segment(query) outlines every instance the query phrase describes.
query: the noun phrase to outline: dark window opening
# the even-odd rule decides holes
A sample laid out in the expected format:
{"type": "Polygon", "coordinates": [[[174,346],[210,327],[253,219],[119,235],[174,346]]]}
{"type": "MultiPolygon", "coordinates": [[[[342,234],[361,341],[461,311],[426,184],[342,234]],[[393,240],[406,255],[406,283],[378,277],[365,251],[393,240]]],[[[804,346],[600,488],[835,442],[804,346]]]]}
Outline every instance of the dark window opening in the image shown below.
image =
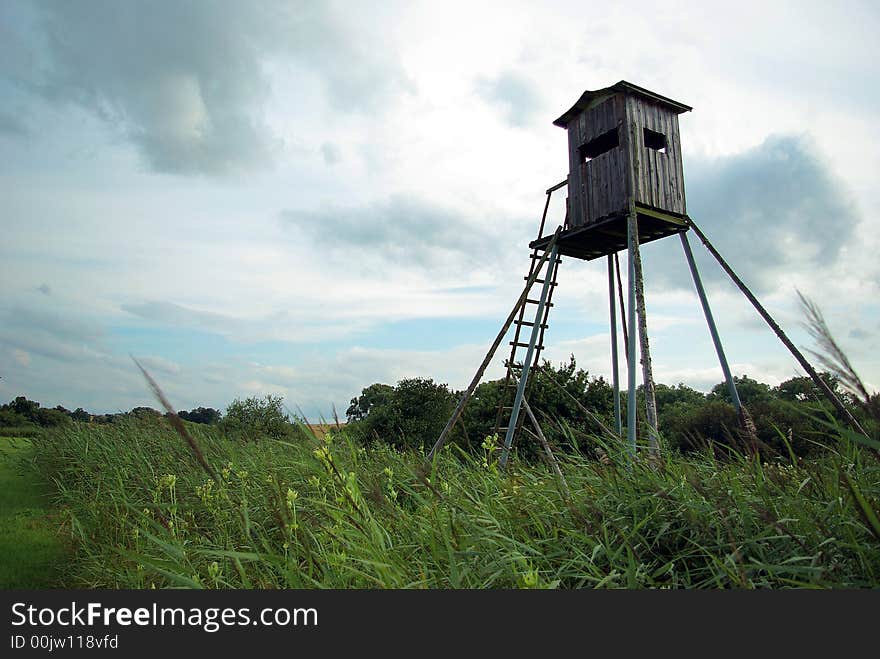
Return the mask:
{"type": "Polygon", "coordinates": [[[667,137],[661,133],[653,131],[647,128],[644,128],[644,143],[646,147],[662,153],[666,153],[667,147],[667,137]]]}
{"type": "Polygon", "coordinates": [[[587,162],[594,158],[619,146],[619,139],[617,127],[602,134],[579,147],[579,152],[582,162],[587,162]]]}

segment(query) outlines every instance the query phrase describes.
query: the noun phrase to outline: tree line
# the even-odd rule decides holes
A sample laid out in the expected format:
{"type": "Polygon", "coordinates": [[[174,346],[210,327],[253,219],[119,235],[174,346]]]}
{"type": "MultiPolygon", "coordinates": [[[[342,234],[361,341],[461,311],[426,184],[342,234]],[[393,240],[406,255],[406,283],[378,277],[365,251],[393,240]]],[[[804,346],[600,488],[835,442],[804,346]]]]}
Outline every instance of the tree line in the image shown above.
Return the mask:
{"type": "MultiPolygon", "coordinates": [[[[377,383],[364,388],[347,409],[349,434],[364,442],[387,442],[397,447],[429,450],[448,420],[462,393],[426,378],[412,378],[399,381],[395,386],[377,383]]],[[[577,367],[573,356],[567,362],[555,366],[546,361],[530,376],[527,397],[546,437],[559,448],[589,453],[596,444],[592,439],[615,428],[612,384],[577,367]]],[[[744,376],[734,378],[740,399],[753,419],[759,446],[779,453],[804,455],[819,449],[838,417],[810,377],[793,377],[775,387],[744,376]]],[[[738,417],[724,381],[704,393],[680,383],[676,385],[655,384],[661,435],[669,447],[688,452],[713,444],[743,448],[738,417]]],[[[502,379],[482,383],[476,389],[452,435],[453,441],[468,450],[479,450],[485,438],[498,427],[506,427],[509,410],[498,417],[498,406],[510,406],[513,397],[502,379]]],[[[878,434],[878,423],[853,398],[834,375],[824,372],[821,378],[874,436],[878,434]]],[[[537,457],[539,444],[518,435],[518,449],[520,456],[537,457]]],[[[646,432],[642,386],[638,391],[639,434],[646,432]]],[[[620,393],[625,417],[626,391],[620,393]]]]}
{"type": "MultiPolygon", "coordinates": [[[[0,405],[0,428],[26,427],[30,426],[43,427],[53,427],[71,421],[98,423],[113,423],[128,418],[135,417],[164,416],[161,412],[150,407],[138,406],[127,412],[104,414],[93,414],[79,407],[72,411],[60,405],[53,408],[42,407],[40,403],[28,399],[24,396],[18,396],[8,403],[0,405]]],[[[223,416],[221,411],[209,407],[198,407],[188,411],[179,411],[178,416],[187,421],[204,424],[215,424],[220,422],[223,416]]]]}
{"type": "MultiPolygon", "coordinates": [[[[462,393],[429,378],[406,378],[393,385],[378,382],[365,387],[346,409],[346,432],[361,444],[384,443],[399,449],[429,450],[443,429],[462,393]]],[[[615,427],[613,390],[609,382],[578,367],[574,357],[556,366],[546,360],[532,372],[527,396],[546,436],[557,448],[590,454],[596,445],[595,437],[610,437],[615,427]]],[[[821,448],[834,424],[841,420],[810,377],[793,377],[775,387],[744,376],[734,378],[741,401],[750,413],[760,447],[785,454],[806,455],[821,448]]],[[[703,448],[708,444],[742,447],[738,416],[733,406],[727,386],[722,381],[706,394],[681,383],[673,386],[659,383],[654,386],[662,436],[667,446],[685,452],[703,448]]],[[[291,419],[280,396],[270,395],[234,400],[224,412],[207,406],[177,412],[184,421],[217,426],[225,435],[254,442],[263,437],[291,438],[304,419],[291,419]]],[[[168,415],[152,408],[141,406],[114,414],[92,414],[81,408],[70,411],[61,406],[45,408],[21,395],[0,408],[0,428],[44,428],[72,422],[114,423],[129,419],[158,419],[168,415]]],[[[512,404],[510,384],[501,379],[479,384],[450,438],[465,450],[480,451],[485,439],[507,424],[508,410],[498,417],[498,407],[512,404]]],[[[871,414],[832,373],[824,372],[820,376],[874,437],[880,435],[880,414],[871,414]]],[[[521,434],[517,447],[520,457],[533,458],[539,455],[538,444],[521,434]]],[[[646,432],[642,387],[638,389],[639,434],[646,432]]],[[[871,397],[873,406],[880,408],[880,394],[871,397]]],[[[621,409],[626,410],[626,392],[621,392],[621,409]]]]}

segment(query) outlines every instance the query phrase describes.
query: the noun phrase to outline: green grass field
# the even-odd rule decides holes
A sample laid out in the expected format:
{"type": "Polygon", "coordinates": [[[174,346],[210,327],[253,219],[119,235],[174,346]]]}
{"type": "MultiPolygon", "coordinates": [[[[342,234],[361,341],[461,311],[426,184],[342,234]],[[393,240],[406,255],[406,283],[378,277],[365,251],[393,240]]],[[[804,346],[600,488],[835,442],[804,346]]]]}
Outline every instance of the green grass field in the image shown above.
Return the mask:
{"type": "MultiPolygon", "coordinates": [[[[880,586],[880,465],[875,452],[829,433],[827,449],[817,458],[718,456],[708,452],[683,456],[669,451],[662,462],[635,461],[606,444],[607,459],[599,461],[579,455],[559,455],[568,490],[560,485],[549,467],[516,460],[506,472],[495,467],[496,446],[486,441],[482,455],[465,454],[451,445],[426,469],[422,453],[351,444],[343,434],[318,439],[304,430],[284,441],[267,438],[246,442],[226,437],[214,427],[188,425],[207,461],[202,468],[185,442],[161,419],[101,425],[69,424],[34,439],[38,470],[55,481],[77,554],[65,569],[65,581],[74,587],[328,588],[875,588],[880,586]]],[[[44,542],[46,563],[59,555],[49,529],[41,523],[36,528],[44,542]]],[[[14,549],[22,562],[32,567],[32,549],[14,549]]],[[[34,578],[45,578],[45,570],[29,568],[34,578]]]]}
{"type": "Polygon", "coordinates": [[[31,461],[33,448],[31,439],[16,437],[0,437],[0,557],[0,588],[49,588],[59,585],[57,581],[63,572],[64,561],[67,554],[59,526],[59,518],[49,510],[49,489],[36,472],[31,461]]]}

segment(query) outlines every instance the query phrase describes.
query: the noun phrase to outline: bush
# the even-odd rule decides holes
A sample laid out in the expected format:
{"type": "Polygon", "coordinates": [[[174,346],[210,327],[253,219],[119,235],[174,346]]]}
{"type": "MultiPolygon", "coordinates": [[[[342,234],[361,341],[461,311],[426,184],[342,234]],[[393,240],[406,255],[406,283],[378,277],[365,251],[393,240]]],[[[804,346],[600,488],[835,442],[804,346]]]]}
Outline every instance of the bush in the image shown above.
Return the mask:
{"type": "MultiPolygon", "coordinates": [[[[588,372],[578,368],[573,357],[556,367],[545,359],[540,369],[532,369],[529,377],[527,398],[550,444],[560,447],[578,449],[578,439],[603,434],[599,421],[607,427],[613,427],[613,389],[602,377],[590,376],[588,372]]],[[[482,383],[476,390],[463,416],[471,446],[478,449],[483,439],[494,431],[499,405],[512,406],[514,395],[513,386],[505,392],[504,379],[482,383]]],[[[519,457],[528,460],[536,459],[542,452],[539,444],[524,432],[517,435],[516,451],[519,457]]],[[[500,426],[506,427],[510,410],[503,410],[500,426]]],[[[524,409],[519,412],[524,427],[531,428],[524,409]]]]}
{"type": "Polygon", "coordinates": [[[292,431],[289,417],[283,412],[283,397],[268,394],[262,399],[254,396],[243,400],[237,398],[228,406],[225,417],[220,424],[222,429],[228,434],[252,440],[265,436],[276,438],[288,437],[292,431]]]}
{"type": "Polygon", "coordinates": [[[710,400],[697,407],[686,404],[680,404],[667,408],[666,415],[662,420],[661,431],[671,446],[683,451],[689,451],[702,448],[710,441],[726,445],[736,445],[735,435],[738,427],[738,418],[735,409],[731,404],[721,400],[710,400]]]}
{"type": "Polygon", "coordinates": [[[213,408],[198,407],[190,411],[181,411],[177,414],[180,418],[194,423],[209,424],[213,424],[217,423],[221,420],[222,416],[221,412],[213,408]]]}
{"type": "Polygon", "coordinates": [[[364,389],[361,396],[353,400],[348,410],[349,427],[354,437],[364,444],[377,440],[398,447],[430,446],[438,437],[454,408],[455,397],[445,384],[436,384],[431,379],[413,378],[399,381],[395,387],[378,383],[364,389]]]}
{"type": "Polygon", "coordinates": [[[8,409],[0,409],[0,427],[4,428],[15,427],[22,427],[31,425],[29,419],[23,415],[8,409]]]}

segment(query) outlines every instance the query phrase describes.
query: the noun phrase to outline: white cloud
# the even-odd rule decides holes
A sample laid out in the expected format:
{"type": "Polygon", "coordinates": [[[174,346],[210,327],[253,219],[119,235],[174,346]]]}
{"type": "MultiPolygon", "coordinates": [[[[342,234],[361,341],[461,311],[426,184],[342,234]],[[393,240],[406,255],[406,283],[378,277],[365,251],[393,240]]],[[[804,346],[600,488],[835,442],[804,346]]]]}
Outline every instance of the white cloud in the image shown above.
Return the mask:
{"type": "MultiPolygon", "coordinates": [[[[591,9],[590,22],[572,20],[584,7],[561,2],[535,3],[177,3],[152,7],[132,2],[2,3],[0,26],[0,193],[4,198],[0,342],[4,359],[0,396],[30,393],[42,401],[107,410],[152,403],[126,352],[139,332],[138,352],[148,358],[181,408],[203,404],[222,407],[238,394],[277,391],[312,410],[343,404],[369,383],[420,374],[463,387],[482,357],[483,327],[502,320],[519,293],[546,188],[562,179],[567,168],[565,133],[550,124],[586,88],[598,88],[626,78],[696,107],[681,118],[689,206],[701,226],[798,342],[805,343],[793,294],[797,287],[816,299],[867,381],[880,381],[876,255],[880,242],[872,197],[880,151],[866,136],[877,123],[877,91],[864,83],[876,50],[877,11],[869,6],[761,5],[765,19],[756,25],[746,7],[608,4],[591,9]],[[390,322],[410,319],[457,321],[454,341],[421,324],[405,350],[376,349],[390,322]],[[168,341],[187,334],[223,345],[224,354],[188,358],[168,341]],[[804,43],[822,34],[822,57],[804,43]],[[31,356],[27,370],[13,356],[15,350],[31,356]],[[432,351],[439,339],[462,347],[432,351]]],[[[645,246],[649,324],[658,380],[684,378],[701,385],[721,378],[679,246],[674,239],[645,246]]],[[[546,353],[557,362],[576,352],[579,364],[600,375],[609,372],[605,264],[563,263],[546,353]]],[[[752,377],[785,378],[795,368],[784,350],[692,239],[730,360],[752,377]]],[[[548,225],[562,221],[564,192],[558,192],[548,225]]]]}

